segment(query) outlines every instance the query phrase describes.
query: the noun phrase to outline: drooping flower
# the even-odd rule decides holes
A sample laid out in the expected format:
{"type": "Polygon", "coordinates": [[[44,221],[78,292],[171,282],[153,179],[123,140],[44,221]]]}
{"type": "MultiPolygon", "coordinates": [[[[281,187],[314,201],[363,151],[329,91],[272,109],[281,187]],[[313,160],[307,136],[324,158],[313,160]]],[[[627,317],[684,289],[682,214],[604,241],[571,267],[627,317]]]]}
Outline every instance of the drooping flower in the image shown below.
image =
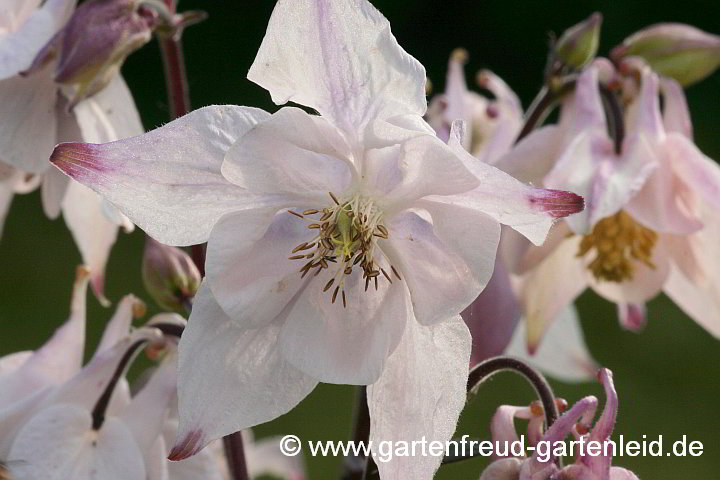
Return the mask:
{"type": "MultiPolygon", "coordinates": [[[[103,31],[117,37],[126,31],[121,28],[112,28],[86,12],[98,5],[118,2],[86,2],[74,12],[75,1],[61,0],[17,2],[3,0],[5,25],[0,25],[0,102],[3,106],[3,115],[0,119],[0,223],[4,220],[14,193],[27,193],[41,184],[43,208],[50,218],[56,218],[61,212],[80,250],[83,260],[92,269],[92,289],[104,304],[104,269],[119,226],[128,231],[134,227],[127,219],[93,192],[49,168],[46,160],[57,142],[78,140],[103,142],[143,133],[142,124],[127,86],[119,75],[107,75],[102,70],[102,80],[94,80],[100,70],[87,70],[87,75],[74,75],[94,85],[84,87],[84,93],[73,101],[87,97],[91,91],[98,94],[79,102],[68,114],[69,99],[77,94],[76,89],[62,87],[56,82],[55,67],[72,64],[77,68],[109,61],[84,43],[91,37],[82,33],[92,31],[93,40],[103,31]],[[28,72],[35,58],[44,60],[28,72]],[[62,48],[55,47],[63,38],[66,45],[62,48]],[[52,51],[56,57],[46,55],[52,51]],[[86,46],[79,49],[79,42],[86,46]]],[[[113,57],[112,64],[118,66],[121,59],[113,57]]],[[[133,15],[133,9],[126,9],[128,15],[133,15]]],[[[95,47],[109,42],[95,42],[95,47]]]]}
{"type": "Polygon", "coordinates": [[[143,282],[147,291],[162,308],[180,313],[188,311],[193,297],[196,293],[201,281],[201,274],[190,256],[179,248],[162,244],[147,236],[142,266],[142,274],[143,282]]]}
{"type": "Polygon", "coordinates": [[[513,267],[514,272],[522,275],[520,294],[528,319],[528,341],[531,349],[536,348],[550,322],[588,286],[605,298],[616,303],[622,325],[633,330],[644,326],[645,303],[663,290],[693,318],[716,337],[720,334],[720,327],[713,316],[718,309],[713,291],[715,283],[711,260],[702,260],[713,251],[704,245],[712,245],[716,220],[709,212],[717,204],[720,187],[720,168],[692,144],[690,117],[681,87],[671,79],[661,79],[644,65],[633,67],[642,84],[636,96],[626,107],[622,120],[628,129],[621,144],[609,137],[598,84],[604,64],[595,63],[580,76],[569,114],[575,121],[563,131],[565,148],[538,181],[541,185],[574,191],[587,197],[587,209],[563,222],[542,248],[530,247],[513,267]],[[664,112],[660,107],[660,84],[665,101],[664,112]]]}
{"type": "MultiPolygon", "coordinates": [[[[275,418],[295,406],[320,382],[368,385],[368,403],[372,418],[371,439],[449,439],[464,401],[470,348],[469,333],[458,315],[485,286],[492,270],[501,222],[541,244],[554,220],[582,209],[582,198],[570,193],[532,188],[473,158],[462,147],[462,125],[457,123],[448,147],[425,122],[424,68],[398,45],[385,18],[365,0],[279,1],[248,78],[269,90],[276,104],[292,101],[315,109],[319,116],[288,106],[271,115],[253,108],[227,106],[203,108],[143,136],[102,145],[61,144],[50,160],[72,177],[98,191],[161,243],[180,245],[208,241],[207,276],[195,297],[191,319],[181,342],[179,394],[180,432],[171,459],[190,457],[215,438],[275,418]]],[[[399,459],[379,466],[384,478],[430,478],[439,465],[439,458],[399,459]]]]}
{"type": "Polygon", "coordinates": [[[603,443],[610,440],[616,421],[618,405],[618,397],[612,379],[612,373],[607,369],[601,369],[597,376],[605,388],[606,402],[602,413],[593,427],[592,423],[599,401],[593,396],[584,397],[559,417],[550,428],[543,432],[542,406],[536,405],[525,407],[502,406],[496,411],[491,427],[493,442],[510,442],[519,441],[513,420],[517,418],[528,419],[528,442],[536,449],[531,457],[509,455],[503,458],[496,458],[481,475],[480,480],[545,480],[556,479],[579,480],[637,480],[637,476],[624,468],[611,466],[613,447],[605,448],[603,443]],[[601,445],[601,454],[596,456],[577,453],[576,462],[561,469],[555,463],[555,444],[572,434],[578,440],[584,436],[585,443],[594,441],[601,445]],[[545,446],[538,448],[542,441],[545,446]]]}

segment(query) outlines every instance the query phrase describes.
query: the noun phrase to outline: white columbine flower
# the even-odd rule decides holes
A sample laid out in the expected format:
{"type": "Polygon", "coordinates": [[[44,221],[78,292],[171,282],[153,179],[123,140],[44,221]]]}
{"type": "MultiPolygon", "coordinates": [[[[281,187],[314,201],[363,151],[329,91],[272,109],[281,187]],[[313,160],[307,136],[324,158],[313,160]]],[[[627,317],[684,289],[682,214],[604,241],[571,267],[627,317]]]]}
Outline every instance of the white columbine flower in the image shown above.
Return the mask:
{"type": "MultiPolygon", "coordinates": [[[[366,0],[282,0],[276,5],[265,38],[247,77],[269,90],[275,103],[296,102],[320,112],[316,116],[294,107],[284,107],[272,115],[256,109],[232,106],[207,106],[143,136],[102,145],[64,144],[57,147],[51,161],[69,175],[99,192],[161,243],[183,245],[208,241],[207,277],[196,295],[191,319],[180,345],[179,382],[180,432],[171,459],[190,457],[214,438],[281,416],[305,397],[320,382],[367,385],[373,440],[449,440],[464,402],[471,338],[459,314],[483,289],[492,272],[501,223],[511,225],[537,244],[543,241],[554,219],[582,210],[582,199],[573,194],[530,187],[479,161],[463,150],[461,124],[457,125],[448,147],[421,118],[426,109],[424,68],[398,45],[385,18],[366,0]]],[[[400,458],[379,465],[383,478],[430,478],[439,465],[440,458],[400,458]]]]}

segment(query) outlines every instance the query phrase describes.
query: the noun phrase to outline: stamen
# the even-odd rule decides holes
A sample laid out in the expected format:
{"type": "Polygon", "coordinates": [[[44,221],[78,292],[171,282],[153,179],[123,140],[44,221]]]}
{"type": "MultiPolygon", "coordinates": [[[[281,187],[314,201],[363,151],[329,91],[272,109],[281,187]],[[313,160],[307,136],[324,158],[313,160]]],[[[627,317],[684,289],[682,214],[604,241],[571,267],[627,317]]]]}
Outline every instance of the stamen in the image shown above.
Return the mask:
{"type": "Polygon", "coordinates": [[[292,210],[288,210],[288,212],[300,218],[304,218],[303,215],[292,210]]]}
{"type": "Polygon", "coordinates": [[[329,281],[328,282],[325,286],[323,290],[323,292],[325,292],[330,289],[335,280],[334,278],[329,281]]]}
{"type": "Polygon", "coordinates": [[[392,271],[398,279],[398,280],[402,281],[402,279],[397,271],[394,266],[391,265],[391,269],[392,271]]]}
{"type": "Polygon", "coordinates": [[[294,260],[301,259],[305,258],[305,255],[296,255],[288,257],[289,260],[294,260]]]}
{"type": "Polygon", "coordinates": [[[321,228],[321,224],[314,223],[314,224],[307,225],[309,229],[319,229],[321,228]]]}
{"type": "Polygon", "coordinates": [[[651,268],[655,268],[651,258],[657,238],[657,233],[640,224],[623,210],[614,215],[600,220],[595,226],[590,234],[583,237],[578,250],[577,257],[583,257],[594,249],[596,253],[595,258],[589,263],[588,267],[596,279],[620,283],[626,281],[632,280],[636,263],[641,262],[651,268]]]}
{"type": "Polygon", "coordinates": [[[338,286],[337,286],[334,291],[332,297],[332,303],[334,304],[336,300],[338,292],[340,287],[338,286]]]}
{"type": "Polygon", "coordinates": [[[339,207],[340,203],[337,198],[332,192],[328,192],[333,201],[334,201],[339,207]]]}
{"type": "Polygon", "coordinates": [[[343,307],[346,308],[347,306],[345,290],[343,288],[342,293],[343,307]]]}
{"type": "Polygon", "coordinates": [[[315,209],[308,209],[303,212],[303,215],[312,215],[318,213],[319,211],[315,209]]]}

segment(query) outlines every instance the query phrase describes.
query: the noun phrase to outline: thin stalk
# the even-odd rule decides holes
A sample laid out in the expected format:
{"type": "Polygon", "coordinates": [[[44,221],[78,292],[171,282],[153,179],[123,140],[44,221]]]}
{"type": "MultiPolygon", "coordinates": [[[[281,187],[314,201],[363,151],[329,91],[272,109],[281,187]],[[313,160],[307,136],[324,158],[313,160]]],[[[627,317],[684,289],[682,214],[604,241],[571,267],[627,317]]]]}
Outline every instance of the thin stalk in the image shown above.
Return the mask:
{"type": "Polygon", "coordinates": [[[622,108],[616,95],[607,87],[601,84],[599,89],[608,125],[608,134],[613,140],[616,154],[620,154],[625,135],[625,128],[622,108]]]}
{"type": "MultiPolygon", "coordinates": [[[[361,442],[366,444],[369,440],[370,428],[370,420],[369,409],[367,403],[367,390],[365,386],[357,388],[356,407],[354,419],[353,440],[357,446],[361,442]]],[[[359,455],[357,456],[348,456],[345,461],[345,468],[342,480],[362,480],[367,460],[364,456],[359,455]]]]}
{"type": "Polygon", "coordinates": [[[576,81],[573,77],[569,77],[562,80],[561,84],[553,88],[545,86],[538,93],[527,111],[524,124],[515,141],[516,144],[534,130],[540,126],[565,95],[574,89],[576,81]]]}

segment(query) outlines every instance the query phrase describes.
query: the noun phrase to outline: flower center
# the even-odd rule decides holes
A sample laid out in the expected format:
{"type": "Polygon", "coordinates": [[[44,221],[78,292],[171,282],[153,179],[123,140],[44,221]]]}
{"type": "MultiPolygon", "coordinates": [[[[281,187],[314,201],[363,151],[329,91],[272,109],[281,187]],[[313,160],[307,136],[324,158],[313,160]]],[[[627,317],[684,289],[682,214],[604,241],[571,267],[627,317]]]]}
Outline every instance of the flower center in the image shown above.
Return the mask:
{"type": "Polygon", "coordinates": [[[613,216],[602,219],[595,226],[591,234],[584,236],[581,242],[577,256],[582,257],[594,249],[596,253],[595,258],[588,266],[596,279],[617,282],[627,281],[633,279],[634,262],[639,261],[651,268],[656,268],[652,261],[652,252],[657,240],[657,233],[639,224],[627,213],[621,211],[613,216]]]}
{"type": "Polygon", "coordinates": [[[332,302],[334,304],[340,292],[344,306],[348,306],[344,287],[345,283],[345,276],[350,275],[355,267],[362,269],[366,292],[372,281],[378,290],[378,277],[383,276],[392,284],[391,276],[385,269],[378,266],[376,253],[386,259],[392,273],[401,281],[400,275],[376,244],[378,238],[385,239],[389,238],[389,231],[383,224],[383,214],[372,200],[358,196],[341,202],[333,193],[329,193],[334,203],[332,207],[320,209],[310,209],[300,213],[290,210],[288,212],[300,218],[310,221],[308,228],[319,232],[310,242],[304,242],[294,248],[289,260],[306,260],[300,271],[303,277],[313,270],[316,277],[324,269],[335,269],[333,276],[325,285],[323,291],[328,291],[335,285],[332,295],[332,302]]]}

